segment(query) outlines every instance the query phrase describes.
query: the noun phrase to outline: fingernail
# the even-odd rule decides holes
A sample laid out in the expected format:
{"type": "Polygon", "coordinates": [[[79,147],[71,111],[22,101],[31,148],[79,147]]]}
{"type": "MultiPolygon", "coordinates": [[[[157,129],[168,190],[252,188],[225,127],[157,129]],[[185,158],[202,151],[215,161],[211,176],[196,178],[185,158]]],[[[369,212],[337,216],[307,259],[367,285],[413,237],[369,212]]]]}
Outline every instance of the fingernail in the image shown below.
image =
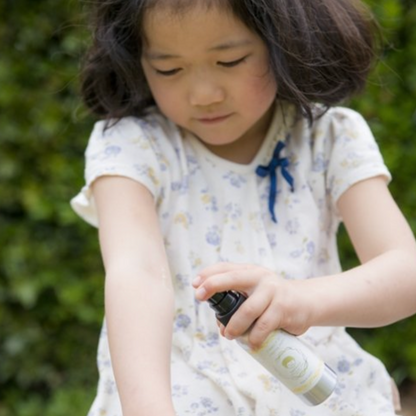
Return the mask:
{"type": "Polygon", "coordinates": [[[201,281],[201,277],[199,276],[198,276],[192,281],[192,285],[195,287],[199,285],[201,281]]]}
{"type": "Polygon", "coordinates": [[[206,293],[206,289],[203,287],[199,288],[198,288],[195,293],[196,293],[196,297],[200,299],[203,299],[205,297],[206,293]]]}

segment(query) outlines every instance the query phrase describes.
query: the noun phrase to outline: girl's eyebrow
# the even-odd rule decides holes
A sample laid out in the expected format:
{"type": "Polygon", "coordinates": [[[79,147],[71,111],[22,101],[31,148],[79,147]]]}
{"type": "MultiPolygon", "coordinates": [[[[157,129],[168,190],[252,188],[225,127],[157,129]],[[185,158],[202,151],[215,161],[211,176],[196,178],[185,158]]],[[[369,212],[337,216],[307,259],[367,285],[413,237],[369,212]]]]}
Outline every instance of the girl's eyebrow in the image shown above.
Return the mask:
{"type": "Polygon", "coordinates": [[[212,51],[225,50],[237,48],[249,45],[253,43],[252,40],[248,39],[242,39],[240,40],[230,41],[219,44],[209,49],[209,51],[212,51]]]}
{"type": "MultiPolygon", "coordinates": [[[[249,45],[253,43],[250,39],[244,39],[243,40],[231,41],[221,43],[212,47],[207,50],[210,51],[220,51],[239,48],[245,46],[249,45]]],[[[178,59],[182,57],[179,55],[160,52],[154,51],[147,51],[143,53],[147,59],[154,61],[160,61],[172,59],[178,59]]]]}

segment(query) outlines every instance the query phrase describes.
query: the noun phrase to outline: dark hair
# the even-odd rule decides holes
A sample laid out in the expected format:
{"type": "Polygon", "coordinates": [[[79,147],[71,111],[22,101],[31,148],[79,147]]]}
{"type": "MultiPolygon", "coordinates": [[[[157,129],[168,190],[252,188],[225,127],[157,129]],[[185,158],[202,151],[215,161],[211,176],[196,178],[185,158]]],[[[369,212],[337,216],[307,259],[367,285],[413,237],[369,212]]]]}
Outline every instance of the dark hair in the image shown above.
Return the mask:
{"type": "Polygon", "coordinates": [[[140,64],[143,38],[142,25],[145,12],[156,7],[170,7],[173,13],[181,13],[187,8],[202,4],[207,7],[226,7],[262,38],[268,47],[271,67],[277,82],[279,98],[292,102],[312,121],[314,104],[320,103],[327,107],[334,105],[362,90],[377,55],[378,26],[371,14],[360,1],[350,0],[95,0],[93,15],[94,34],[93,43],[85,58],[82,73],[82,92],[85,103],[94,113],[102,117],[116,119],[130,115],[139,115],[150,105],[154,103],[140,64]]]}

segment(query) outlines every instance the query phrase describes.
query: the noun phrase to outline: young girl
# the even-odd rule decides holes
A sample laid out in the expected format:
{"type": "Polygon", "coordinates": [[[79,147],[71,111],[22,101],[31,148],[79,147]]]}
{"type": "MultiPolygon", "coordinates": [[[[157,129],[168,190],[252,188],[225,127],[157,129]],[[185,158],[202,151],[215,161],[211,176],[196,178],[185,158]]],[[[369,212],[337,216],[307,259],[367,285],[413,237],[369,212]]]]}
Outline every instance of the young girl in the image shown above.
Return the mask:
{"type": "Polygon", "coordinates": [[[367,327],[385,326],[416,312],[416,247],[413,235],[385,185],[391,179],[367,124],[360,115],[343,107],[330,107],[363,88],[374,54],[373,22],[360,4],[352,0],[108,0],[96,2],[95,37],[84,70],[83,90],[86,103],[102,120],[95,125],[86,153],[86,185],[72,201],[73,208],[87,221],[98,228],[106,274],[105,287],[106,318],[98,351],[100,382],[90,416],[208,415],[231,416],[363,416],[394,415],[392,385],[384,366],[374,357],[363,351],[345,331],[344,326],[367,327]],[[321,406],[307,407],[232,340],[249,330],[249,341],[254,349],[277,327],[297,335],[339,375],[337,389],[321,406]],[[248,298],[226,327],[219,326],[206,300],[215,293],[227,290],[242,291],[248,298]],[[337,253],[336,231],[343,220],[362,265],[342,273],[337,253]]]}

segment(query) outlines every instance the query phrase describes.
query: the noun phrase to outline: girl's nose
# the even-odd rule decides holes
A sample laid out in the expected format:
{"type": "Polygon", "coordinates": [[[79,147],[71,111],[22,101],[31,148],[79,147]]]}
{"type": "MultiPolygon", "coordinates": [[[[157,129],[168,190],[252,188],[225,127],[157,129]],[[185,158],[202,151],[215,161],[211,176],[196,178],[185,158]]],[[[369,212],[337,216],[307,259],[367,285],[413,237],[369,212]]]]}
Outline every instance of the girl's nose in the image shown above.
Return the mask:
{"type": "Polygon", "coordinates": [[[225,92],[223,87],[219,85],[219,83],[205,75],[202,74],[195,79],[194,79],[190,87],[189,92],[189,101],[192,106],[207,106],[219,103],[223,101],[225,97],[225,92]]]}

